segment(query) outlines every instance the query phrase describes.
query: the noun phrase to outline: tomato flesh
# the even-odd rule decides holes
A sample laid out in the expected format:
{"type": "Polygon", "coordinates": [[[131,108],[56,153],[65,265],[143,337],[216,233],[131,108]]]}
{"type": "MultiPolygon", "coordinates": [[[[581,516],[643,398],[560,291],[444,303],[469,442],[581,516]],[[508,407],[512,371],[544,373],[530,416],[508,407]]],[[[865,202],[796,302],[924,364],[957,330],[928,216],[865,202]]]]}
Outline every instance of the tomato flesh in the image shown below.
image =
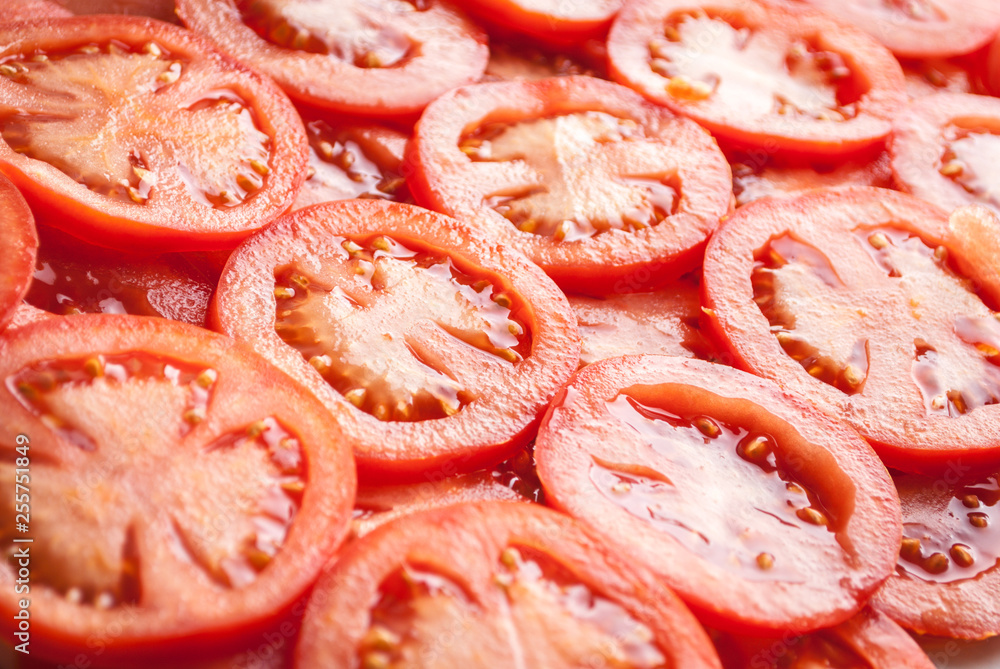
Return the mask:
{"type": "Polygon", "coordinates": [[[72,13],[53,1],[49,0],[12,0],[5,9],[4,21],[15,21],[48,18],[71,17],[72,13]]]}
{"type": "Polygon", "coordinates": [[[38,246],[38,237],[31,210],[15,186],[6,178],[0,175],[0,248],[6,249],[0,256],[0,331],[14,318],[19,304],[29,289],[38,246]]]}
{"type": "Polygon", "coordinates": [[[883,154],[873,161],[854,161],[831,164],[827,161],[791,161],[779,160],[764,150],[744,152],[731,152],[730,159],[733,171],[734,191],[737,207],[770,196],[787,196],[815,188],[854,186],[890,187],[892,183],[892,172],[888,155],[883,154]]]}
{"type": "Polygon", "coordinates": [[[304,622],[302,638],[296,654],[296,666],[470,667],[513,666],[576,667],[598,658],[607,666],[652,668],[677,667],[719,667],[704,633],[670,593],[662,589],[654,600],[644,588],[655,587],[641,571],[624,578],[617,561],[608,557],[573,521],[536,506],[506,503],[481,503],[426,512],[386,525],[352,545],[338,565],[321,580],[304,622]],[[442,631],[458,630],[452,643],[440,644],[442,631]],[[366,604],[359,608],[355,595],[366,604]]]}
{"type": "Polygon", "coordinates": [[[900,526],[889,477],[873,453],[853,431],[781,393],[777,387],[732,369],[700,361],[645,355],[602,360],[579,371],[548,412],[535,443],[538,472],[549,502],[598,530],[613,544],[653,570],[680,595],[705,623],[733,631],[752,630],[767,635],[790,629],[800,633],[841,622],[856,612],[892,569],[900,526]]]}

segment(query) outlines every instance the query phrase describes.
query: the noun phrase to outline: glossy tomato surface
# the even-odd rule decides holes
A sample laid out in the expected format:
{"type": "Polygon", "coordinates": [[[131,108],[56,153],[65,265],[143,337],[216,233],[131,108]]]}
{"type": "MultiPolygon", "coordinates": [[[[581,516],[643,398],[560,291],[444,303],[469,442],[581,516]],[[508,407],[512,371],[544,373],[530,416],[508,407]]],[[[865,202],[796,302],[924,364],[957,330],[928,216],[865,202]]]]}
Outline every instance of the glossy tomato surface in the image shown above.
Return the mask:
{"type": "Polygon", "coordinates": [[[380,117],[412,116],[445,91],[476,80],[483,73],[489,54],[485,34],[452,4],[436,0],[177,0],[178,14],[187,26],[202,34],[231,56],[269,75],[297,101],[340,112],[380,117]]]}
{"type": "Polygon", "coordinates": [[[0,168],[22,189],[40,220],[102,245],[128,249],[185,250],[230,247],[289,207],[305,175],[308,143],[300,121],[289,101],[271,81],[223,56],[188,31],[150,19],[103,15],[34,22],[0,29],[0,59],[4,62],[0,84],[0,168]]]}
{"type": "Polygon", "coordinates": [[[51,0],[8,0],[4,8],[4,14],[0,18],[0,22],[8,22],[37,19],[65,17],[71,16],[73,13],[51,0]]]}
{"type": "Polygon", "coordinates": [[[467,4],[469,11],[487,21],[533,37],[539,40],[559,43],[599,36],[604,32],[619,9],[624,4],[624,0],[577,0],[573,2],[565,2],[561,0],[470,0],[467,4]]]}
{"type": "MultiPolygon", "coordinates": [[[[346,534],[356,486],[351,447],[316,400],[265,361],[226,338],[184,324],[136,317],[90,315],[47,319],[0,336],[0,378],[6,379],[0,399],[3,476],[13,482],[16,474],[28,492],[28,509],[16,507],[13,493],[0,504],[0,536],[7,546],[16,538],[30,536],[30,650],[33,656],[67,664],[80,654],[99,664],[137,665],[196,657],[207,659],[237,651],[269,629],[302,596],[346,534]]],[[[4,637],[13,640],[22,596],[15,591],[19,562],[6,559],[0,571],[4,637]]]]}
{"type": "Polygon", "coordinates": [[[965,258],[987,257],[1000,251],[1000,225],[972,236],[951,234],[947,216],[940,210],[911,196],[880,189],[816,190],[792,199],[759,201],[738,210],[713,239],[706,254],[703,298],[711,323],[745,369],[774,380],[793,393],[831,410],[862,433],[890,466],[909,471],[936,471],[952,461],[980,465],[1000,458],[1000,359],[1000,321],[995,310],[1000,301],[995,271],[986,263],[969,263],[965,258]]]}
{"type": "Polygon", "coordinates": [[[317,584],[310,602],[296,654],[296,668],[327,667],[334,669],[362,666],[457,667],[468,669],[523,666],[556,669],[586,666],[707,668],[720,666],[706,634],[676,597],[642,570],[630,567],[571,519],[541,507],[519,503],[483,503],[429,511],[382,527],[350,547],[317,584]]]}
{"type": "Polygon", "coordinates": [[[890,52],[864,33],[837,22],[822,13],[770,3],[750,3],[739,0],[642,0],[630,3],[618,14],[609,36],[608,47],[611,77],[638,91],[651,100],[690,117],[720,137],[744,146],[830,156],[877,150],[890,131],[891,116],[905,103],[903,70],[890,52]]]}
{"type": "Polygon", "coordinates": [[[234,253],[223,275],[213,305],[220,330],[247,343],[320,397],[358,442],[356,454],[363,477],[416,478],[423,473],[471,471],[497,463],[530,440],[549,400],[577,366],[579,347],[572,310],[554,284],[522,255],[491,243],[457,221],[412,206],[373,200],[354,200],[315,206],[294,212],[246,242],[234,253]]]}
{"type": "Polygon", "coordinates": [[[731,205],[731,172],[711,135],[690,122],[647,102],[624,87],[591,78],[572,76],[531,81],[496,82],[465,87],[448,93],[430,105],[418,123],[410,154],[417,167],[409,185],[418,203],[470,221],[497,243],[509,244],[525,252],[566,290],[597,295],[654,288],[679,268],[696,264],[705,240],[731,205]]]}
{"type": "Polygon", "coordinates": [[[168,22],[180,23],[176,13],[174,0],[53,0],[74,14],[119,14],[141,16],[145,16],[168,22]]]}
{"type": "Polygon", "coordinates": [[[1000,603],[996,596],[1000,581],[1000,474],[974,475],[969,468],[956,465],[937,478],[899,474],[894,477],[902,505],[904,527],[902,543],[895,572],[873,599],[872,605],[905,627],[919,633],[963,639],[979,639],[1000,634],[1000,603]]]}
{"type": "Polygon", "coordinates": [[[13,317],[16,309],[29,288],[38,246],[38,238],[32,213],[21,194],[9,180],[0,175],[0,256],[0,331],[4,328],[13,317]]]}
{"type": "Polygon", "coordinates": [[[776,384],[718,364],[645,354],[611,359],[588,366],[574,376],[550,407],[536,441],[537,470],[550,504],[591,526],[632,559],[655,571],[692,609],[702,622],[726,630],[774,635],[786,631],[801,633],[840,623],[856,613],[893,569],[901,530],[898,499],[888,474],[869,446],[852,429],[782,391],[776,384]]]}
{"type": "Polygon", "coordinates": [[[1000,169],[996,166],[1000,153],[1000,101],[994,97],[944,93],[917,100],[896,118],[890,148],[893,171],[900,188],[949,212],[963,205],[982,204],[1000,213],[1000,169]]]}

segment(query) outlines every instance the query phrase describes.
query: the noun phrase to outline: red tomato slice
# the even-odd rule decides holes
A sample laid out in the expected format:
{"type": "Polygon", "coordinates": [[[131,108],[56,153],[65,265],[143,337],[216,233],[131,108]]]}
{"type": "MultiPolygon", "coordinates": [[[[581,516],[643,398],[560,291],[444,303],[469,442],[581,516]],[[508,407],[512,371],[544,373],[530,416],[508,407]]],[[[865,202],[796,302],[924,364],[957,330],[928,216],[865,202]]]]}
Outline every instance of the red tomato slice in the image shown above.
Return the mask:
{"type": "Polygon", "coordinates": [[[627,564],[569,518],[534,505],[512,503],[483,503],[429,511],[384,526],[348,548],[317,585],[310,602],[296,654],[296,667],[404,666],[412,669],[454,667],[485,669],[495,667],[540,667],[562,669],[590,666],[703,669],[721,667],[706,634],[674,595],[641,569],[627,564]]]}
{"type": "MultiPolygon", "coordinates": [[[[134,317],[87,315],[45,321],[15,330],[0,338],[0,375],[7,391],[0,396],[0,443],[5,451],[0,467],[6,480],[14,481],[16,467],[30,470],[30,515],[23,523],[30,526],[30,651],[41,658],[63,663],[100,646],[102,664],[138,664],[194,655],[207,658],[233,652],[265,631],[305,592],[347,532],[356,485],[351,449],[322,406],[272,366],[226,338],[181,323],[134,317]]],[[[5,639],[13,639],[19,602],[15,561],[7,560],[0,571],[0,603],[5,639]]],[[[0,535],[5,546],[23,535],[15,525],[15,498],[0,501],[0,535]]]]}
{"type": "Polygon", "coordinates": [[[552,404],[536,439],[537,470],[549,503],[592,526],[623,552],[656,572],[705,623],[726,630],[772,635],[778,631],[806,632],[840,623],[856,613],[893,569],[901,529],[898,503],[890,477],[868,445],[852,429],[780,390],[776,384],[717,364],[645,354],[606,360],[581,369],[552,404]]]}
{"type": "Polygon", "coordinates": [[[986,76],[986,86],[989,92],[994,95],[1000,96],[1000,35],[989,48],[987,59],[986,76]]]}
{"type": "Polygon", "coordinates": [[[319,2],[304,0],[177,0],[178,13],[186,25],[210,38],[221,50],[271,76],[288,94],[300,102],[342,112],[380,117],[412,116],[445,91],[480,78],[488,58],[487,36],[457,9],[439,0],[326,0],[319,2]]]}
{"type": "Polygon", "coordinates": [[[532,452],[525,448],[508,460],[488,470],[448,476],[446,472],[438,472],[419,483],[380,485],[363,485],[359,487],[352,524],[352,538],[364,537],[378,527],[396,519],[421,511],[439,508],[453,504],[492,501],[541,501],[541,483],[537,480],[532,452]]]}
{"type": "Polygon", "coordinates": [[[52,314],[37,308],[25,302],[21,302],[14,311],[8,326],[10,330],[27,325],[43,320],[51,319],[57,317],[52,314]]]}
{"type": "Polygon", "coordinates": [[[649,293],[627,293],[598,298],[571,295],[567,297],[576,314],[581,341],[581,364],[590,364],[604,359],[630,354],[650,353],[715,360],[719,359],[713,345],[701,330],[700,321],[701,316],[698,274],[690,274],[660,291],[649,293]]]}
{"type": "Polygon", "coordinates": [[[943,58],[970,53],[987,44],[1000,31],[1000,9],[994,0],[964,0],[960,3],[949,0],[798,0],[823,10],[866,31],[898,56],[910,58],[943,58]]]}
{"type": "Polygon", "coordinates": [[[904,77],[893,55],[866,34],[836,22],[822,13],[765,3],[748,3],[741,0],[641,0],[627,4],[614,22],[608,41],[611,77],[633,88],[651,100],[692,118],[718,136],[743,146],[826,155],[839,155],[877,148],[891,130],[891,117],[905,102],[904,77]]]}
{"type": "Polygon", "coordinates": [[[416,168],[409,184],[417,201],[439,211],[471,220],[496,242],[512,245],[526,253],[566,290],[596,295],[653,288],[698,262],[705,240],[731,205],[731,174],[724,157],[709,133],[615,84],[586,77],[563,77],[540,80],[480,84],[451,91],[430,105],[419,122],[411,149],[416,168]]]}
{"type": "Polygon", "coordinates": [[[54,0],[74,14],[119,14],[145,16],[173,23],[180,23],[176,14],[174,0],[54,0]]]}
{"type": "Polygon", "coordinates": [[[36,19],[65,17],[72,16],[72,12],[49,0],[7,0],[4,7],[4,14],[0,22],[10,22],[36,19]]]}
{"type": "Polygon", "coordinates": [[[220,330],[250,345],[320,397],[359,443],[355,453],[362,476],[408,478],[434,471],[467,472],[495,464],[529,441],[550,399],[577,366],[579,346],[572,311],[554,284],[523,256],[488,242],[456,221],[412,206],[373,200],[353,200],[310,207],[289,215],[249,240],[233,254],[220,282],[213,306],[220,330]]]}
{"type": "Polygon", "coordinates": [[[964,205],[980,203],[1000,212],[1000,169],[996,166],[1000,155],[1000,100],[991,97],[959,94],[940,94],[916,100],[895,119],[890,151],[896,180],[903,189],[948,211],[964,205]]]}
{"type": "Polygon", "coordinates": [[[129,254],[96,247],[52,229],[43,228],[39,230],[41,241],[33,281],[25,299],[33,305],[53,314],[101,313],[155,316],[205,326],[207,307],[216,284],[176,253],[154,256],[129,254]]]}
{"type": "Polygon", "coordinates": [[[1000,600],[996,596],[1000,583],[1000,474],[976,477],[967,466],[955,465],[942,476],[933,478],[911,475],[896,475],[895,480],[903,510],[903,538],[895,572],[873,599],[871,604],[905,627],[920,633],[966,639],[980,639],[1000,634],[1000,600]]]}
{"type": "Polygon", "coordinates": [[[908,96],[913,99],[920,98],[939,93],[960,93],[965,94],[980,93],[983,86],[981,68],[970,58],[932,59],[924,60],[900,59],[906,79],[906,88],[908,96]]]}
{"type": "Polygon", "coordinates": [[[32,213],[21,194],[11,182],[0,173],[0,257],[0,330],[7,326],[28,290],[31,282],[38,245],[38,239],[32,213]]]}
{"type": "Polygon", "coordinates": [[[116,16],[78,17],[0,28],[0,167],[22,189],[41,221],[104,245],[127,249],[184,250],[230,247],[289,207],[304,177],[308,143],[297,113],[279,89],[262,76],[225,58],[187,31],[154,20],[116,16]]]}
{"type": "Polygon", "coordinates": [[[855,616],[835,627],[801,636],[787,635],[778,640],[735,636],[717,632],[714,639],[725,669],[810,669],[823,667],[841,669],[934,669],[934,665],[917,643],[902,629],[889,618],[870,608],[865,608],[855,616]]]}
{"type": "Polygon", "coordinates": [[[578,49],[568,53],[563,48],[558,51],[542,50],[533,42],[526,40],[509,40],[499,41],[494,38],[490,44],[490,58],[481,81],[485,82],[500,81],[541,79],[558,76],[583,75],[606,78],[604,59],[578,49]]]}
{"type": "Polygon", "coordinates": [[[625,0],[577,0],[570,2],[559,0],[470,0],[464,4],[469,11],[486,21],[542,40],[557,43],[570,43],[590,37],[601,37],[625,0]]]}
{"type": "Polygon", "coordinates": [[[910,471],[932,471],[958,460],[966,464],[995,460],[1000,452],[1000,318],[994,308],[1000,301],[997,279],[986,264],[969,265],[963,258],[970,243],[985,249],[979,253],[1000,253],[1000,225],[960,244],[949,231],[948,219],[939,209],[908,196],[883,189],[817,190],[792,199],[761,201],[742,208],[722,226],[706,252],[703,301],[721,338],[727,341],[740,365],[833,412],[860,431],[891,466],[910,471]]]}
{"type": "Polygon", "coordinates": [[[731,152],[730,156],[737,206],[742,206],[763,198],[789,196],[817,188],[828,188],[850,186],[890,187],[892,183],[892,171],[888,154],[884,153],[873,161],[817,161],[783,160],[764,150],[740,152],[731,152]]]}
{"type": "Polygon", "coordinates": [[[403,174],[405,147],[409,136],[388,127],[372,124],[358,124],[329,122],[323,118],[305,117],[310,146],[309,166],[306,180],[293,206],[293,210],[314,204],[331,201],[358,198],[382,199],[400,202],[413,202],[403,174]]]}

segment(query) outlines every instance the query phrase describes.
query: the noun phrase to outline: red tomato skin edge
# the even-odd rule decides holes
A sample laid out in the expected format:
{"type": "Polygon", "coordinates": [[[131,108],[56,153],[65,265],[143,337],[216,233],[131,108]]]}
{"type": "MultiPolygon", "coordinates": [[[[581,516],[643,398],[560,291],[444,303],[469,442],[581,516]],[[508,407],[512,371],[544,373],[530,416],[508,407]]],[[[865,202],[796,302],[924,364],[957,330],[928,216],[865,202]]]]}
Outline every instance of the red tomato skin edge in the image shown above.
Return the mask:
{"type": "Polygon", "coordinates": [[[7,266],[10,272],[7,276],[0,276],[0,332],[15,319],[21,304],[30,287],[36,262],[39,240],[32,212],[23,196],[11,181],[0,174],[0,212],[5,218],[0,223],[0,238],[5,239],[14,244],[13,248],[2,249],[2,253],[6,256],[3,264],[7,266]]]}
{"type": "Polygon", "coordinates": [[[604,39],[617,11],[602,17],[593,16],[577,19],[552,17],[541,11],[531,11],[524,8],[525,1],[501,0],[477,0],[466,4],[464,8],[472,15],[485,23],[544,41],[548,46],[558,48],[571,48],[588,39],[604,39]]]}

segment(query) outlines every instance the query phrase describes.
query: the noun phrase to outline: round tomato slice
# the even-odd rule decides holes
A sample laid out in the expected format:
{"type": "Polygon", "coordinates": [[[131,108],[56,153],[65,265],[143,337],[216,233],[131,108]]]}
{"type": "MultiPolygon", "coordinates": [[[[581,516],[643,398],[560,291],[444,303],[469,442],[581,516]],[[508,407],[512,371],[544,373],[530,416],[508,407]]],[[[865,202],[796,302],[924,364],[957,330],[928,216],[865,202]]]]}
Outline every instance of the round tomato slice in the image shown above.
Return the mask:
{"type": "Polygon", "coordinates": [[[672,274],[696,264],[706,239],[731,207],[731,173],[724,157],[709,134],[694,124],[646,101],[626,88],[588,77],[571,76],[539,80],[487,83],[454,90],[432,103],[419,121],[411,148],[416,169],[409,183],[417,201],[439,211],[471,220],[495,241],[521,249],[565,289],[590,295],[654,288],[672,274]]]}
{"type": "Polygon", "coordinates": [[[173,23],[180,23],[176,13],[174,0],[54,0],[74,14],[119,14],[145,16],[173,23]]]}
{"type": "Polygon", "coordinates": [[[857,612],[892,570],[901,531],[898,502],[889,475],[869,446],[849,427],[784,393],[773,383],[718,364],[644,354],[601,361],[579,371],[553,403],[535,440],[538,471],[548,503],[597,529],[615,547],[651,569],[686,602],[704,623],[723,629],[769,635],[786,630],[800,633],[838,624],[857,612]]]}
{"type": "Polygon", "coordinates": [[[223,51],[272,77],[288,94],[300,102],[341,112],[378,117],[412,116],[445,91],[480,78],[489,59],[486,34],[449,3],[434,0],[177,0],[178,13],[186,25],[209,38],[223,51]]]}
{"type": "Polygon", "coordinates": [[[975,476],[969,467],[956,463],[941,476],[933,478],[913,475],[896,475],[895,480],[903,510],[903,535],[896,571],[873,599],[871,604],[905,627],[919,633],[967,639],[980,639],[1000,634],[1000,599],[996,596],[1000,586],[1000,474],[975,476]]]}
{"type": "Polygon", "coordinates": [[[216,283],[179,254],[147,255],[126,254],[94,246],[50,228],[39,229],[41,240],[33,281],[25,299],[28,303],[53,314],[103,313],[154,316],[205,326],[208,304],[216,283]]]}
{"type": "Polygon", "coordinates": [[[744,146],[828,156],[876,149],[890,132],[892,115],[906,102],[903,72],[892,54],[866,34],[843,25],[818,12],[765,3],[748,3],[741,0],[641,0],[627,4],[614,22],[608,44],[611,76],[653,100],[695,120],[715,135],[744,146]]]}
{"type": "Polygon", "coordinates": [[[30,537],[30,593],[16,594],[20,564],[10,551],[0,570],[0,599],[5,639],[13,639],[22,598],[30,602],[30,649],[33,655],[61,663],[100,648],[99,660],[106,664],[142,664],[192,656],[206,658],[234,652],[269,629],[304,593],[346,535],[356,487],[350,444],[331,423],[324,407],[275,368],[229,339],[181,323],[127,316],[85,315],[44,321],[9,332],[0,341],[2,473],[7,480],[19,480],[28,490],[30,513],[15,508],[14,494],[0,503],[0,536],[4,546],[22,547],[13,540],[30,537]]]}
{"type": "Polygon", "coordinates": [[[296,653],[296,667],[381,667],[486,669],[492,667],[539,667],[558,669],[590,666],[699,669],[720,667],[707,635],[676,597],[642,570],[628,564],[568,517],[534,505],[496,502],[457,506],[426,512],[390,523],[350,546],[318,583],[312,595],[296,653]]]}
{"type": "Polygon", "coordinates": [[[357,441],[356,455],[362,476],[413,478],[424,471],[472,471],[498,463],[530,439],[550,399],[578,365],[579,346],[572,311],[554,284],[522,255],[490,243],[456,221],[412,206],[375,200],[356,200],[313,206],[288,215],[246,242],[234,253],[222,277],[213,305],[220,330],[250,345],[320,397],[357,441]]]}
{"type": "Polygon", "coordinates": [[[469,11],[487,21],[541,40],[559,43],[570,43],[590,37],[598,37],[605,31],[625,0],[577,0],[571,3],[560,0],[469,0],[466,4],[469,11]]]}
{"type": "Polygon", "coordinates": [[[70,11],[50,0],[8,0],[4,7],[4,14],[0,22],[10,22],[37,19],[67,17],[73,15],[70,11]]]}
{"type": "Polygon", "coordinates": [[[307,141],[300,119],[288,99],[266,78],[229,60],[187,31],[155,20],[105,15],[36,22],[0,29],[0,168],[22,189],[41,221],[102,245],[125,249],[186,250],[230,247],[289,208],[306,173],[307,141]]]}
{"type": "Polygon", "coordinates": [[[691,273],[659,291],[646,293],[625,293],[599,298],[569,295],[568,300],[576,313],[581,342],[580,363],[589,364],[605,359],[630,354],[649,353],[714,360],[719,359],[713,346],[701,329],[700,320],[699,273],[691,273]]]}
{"type": "Polygon", "coordinates": [[[941,93],[916,100],[895,119],[890,149],[894,174],[901,188],[948,211],[967,204],[983,204],[1000,213],[1000,169],[996,166],[1000,157],[1000,99],[984,96],[941,93]]]}
{"type": "Polygon", "coordinates": [[[981,65],[976,62],[977,58],[967,57],[966,58],[944,59],[939,58],[922,60],[900,59],[906,79],[907,94],[912,100],[939,93],[955,93],[966,94],[979,93],[984,84],[981,65]]]}
{"type": "Polygon", "coordinates": [[[950,232],[948,218],[939,209],[904,194],[878,189],[817,190],[788,200],[764,200],[742,208],[722,226],[706,252],[703,297],[711,323],[745,369],[778,382],[789,391],[829,409],[860,431],[889,465],[908,471],[933,471],[958,459],[964,463],[994,461],[1000,456],[1000,319],[995,309],[1000,297],[996,273],[987,263],[970,263],[967,259],[1000,255],[1000,225],[950,232]]]}
{"type": "Polygon", "coordinates": [[[939,58],[968,54],[989,43],[1000,29],[1000,9],[994,0],[965,0],[958,2],[947,0],[797,0],[816,7],[850,23],[867,32],[900,57],[915,58],[939,58]]]}
{"type": "Polygon", "coordinates": [[[840,669],[934,669],[934,665],[917,643],[901,628],[886,616],[873,609],[867,607],[855,616],[835,627],[800,636],[789,634],[780,639],[765,639],[717,633],[713,636],[725,669],[810,669],[824,667],[840,669]]]}
{"type": "Polygon", "coordinates": [[[7,326],[30,286],[38,247],[38,238],[31,210],[18,190],[11,182],[0,174],[0,249],[4,249],[0,255],[0,330],[7,326]]]}
{"type": "Polygon", "coordinates": [[[891,187],[893,175],[888,154],[884,153],[873,161],[853,160],[842,161],[816,160],[786,160],[764,150],[729,153],[733,172],[734,190],[737,206],[742,206],[765,197],[780,197],[793,195],[817,188],[830,188],[852,186],[891,187]]]}
{"type": "Polygon", "coordinates": [[[400,202],[413,202],[403,174],[404,154],[408,136],[397,130],[376,124],[342,123],[318,116],[305,118],[310,147],[309,165],[306,179],[292,209],[330,201],[359,198],[383,199],[400,202]]]}

